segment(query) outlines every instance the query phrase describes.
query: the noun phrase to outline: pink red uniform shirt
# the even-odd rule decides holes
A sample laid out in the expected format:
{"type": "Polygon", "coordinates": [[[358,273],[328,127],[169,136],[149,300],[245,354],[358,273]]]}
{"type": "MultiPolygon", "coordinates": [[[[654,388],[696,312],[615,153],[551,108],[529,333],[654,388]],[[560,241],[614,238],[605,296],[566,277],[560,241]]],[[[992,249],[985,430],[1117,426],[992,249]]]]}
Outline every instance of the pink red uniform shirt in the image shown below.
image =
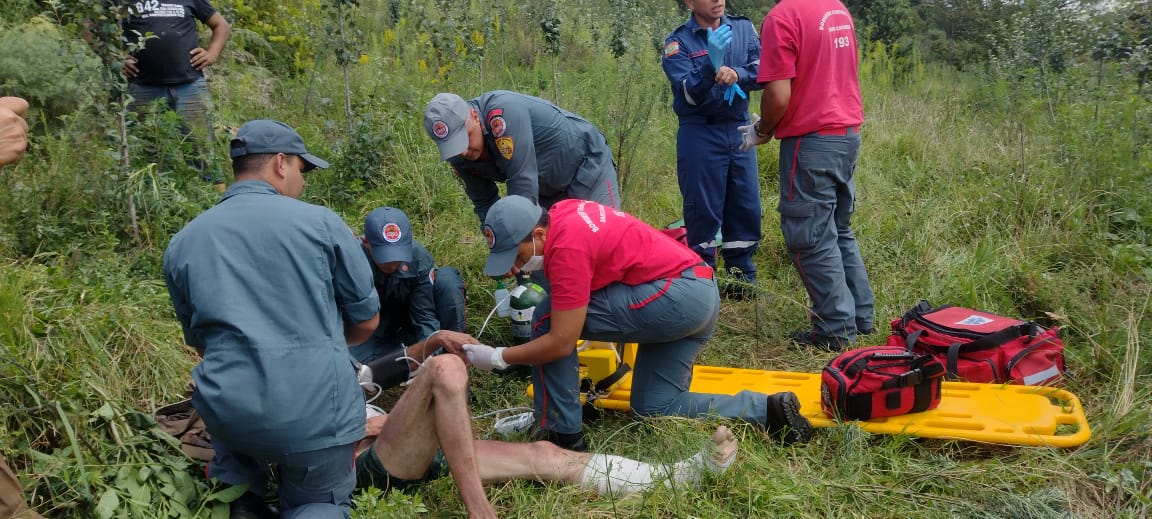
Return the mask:
{"type": "Polygon", "coordinates": [[[549,211],[550,222],[544,252],[544,271],[552,286],[552,309],[557,310],[569,310],[587,306],[591,292],[616,282],[632,285],[637,285],[663,278],[679,277],[681,272],[701,262],[699,257],[689,249],[638,219],[621,211],[591,201],[565,200],[554,204],[549,211]]]}
{"type": "Polygon", "coordinates": [[[858,74],[858,53],[853,21],[848,11],[839,0],[783,0],[769,12],[763,21],[761,29],[762,48],[758,78],[759,82],[792,79],[790,102],[784,115],[775,128],[776,138],[796,137],[817,131],[859,125],[864,121],[858,74]]]}

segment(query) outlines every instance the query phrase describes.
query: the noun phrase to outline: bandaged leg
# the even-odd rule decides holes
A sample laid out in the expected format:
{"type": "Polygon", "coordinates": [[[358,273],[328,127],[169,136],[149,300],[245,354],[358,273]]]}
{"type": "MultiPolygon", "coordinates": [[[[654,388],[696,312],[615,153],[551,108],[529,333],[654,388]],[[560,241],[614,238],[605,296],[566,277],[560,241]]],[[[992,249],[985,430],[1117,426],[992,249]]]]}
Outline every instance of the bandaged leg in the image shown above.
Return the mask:
{"type": "Polygon", "coordinates": [[[734,462],[738,449],[736,439],[726,427],[720,426],[712,436],[712,444],[704,450],[686,459],[672,465],[654,465],[614,455],[593,454],[584,469],[580,484],[581,488],[594,491],[602,495],[614,497],[625,497],[652,489],[657,483],[668,487],[697,485],[705,473],[723,473],[734,462]]]}

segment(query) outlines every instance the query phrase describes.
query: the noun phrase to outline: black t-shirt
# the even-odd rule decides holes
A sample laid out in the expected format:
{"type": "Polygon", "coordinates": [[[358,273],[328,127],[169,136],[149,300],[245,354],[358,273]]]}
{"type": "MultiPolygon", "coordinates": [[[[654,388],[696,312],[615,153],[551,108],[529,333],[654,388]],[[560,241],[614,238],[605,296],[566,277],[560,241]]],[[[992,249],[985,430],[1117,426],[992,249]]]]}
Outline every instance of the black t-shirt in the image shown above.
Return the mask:
{"type": "Polygon", "coordinates": [[[124,22],[124,37],[129,44],[134,44],[144,35],[151,33],[155,36],[144,40],[144,48],[135,53],[139,75],[130,81],[143,84],[160,84],[167,85],[188,83],[200,78],[203,74],[191,66],[191,50],[199,46],[196,19],[205,24],[217,12],[207,0],[140,0],[130,4],[129,15],[124,22]]]}

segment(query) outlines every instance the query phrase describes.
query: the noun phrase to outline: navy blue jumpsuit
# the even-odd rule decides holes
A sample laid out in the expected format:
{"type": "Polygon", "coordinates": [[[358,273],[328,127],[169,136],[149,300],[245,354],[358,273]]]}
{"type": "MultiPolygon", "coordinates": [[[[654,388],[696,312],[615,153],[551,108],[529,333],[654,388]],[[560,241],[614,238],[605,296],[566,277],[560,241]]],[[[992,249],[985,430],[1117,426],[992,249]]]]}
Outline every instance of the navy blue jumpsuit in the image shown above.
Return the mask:
{"type": "MultiPolygon", "coordinates": [[[[707,43],[707,30],[698,25],[694,17],[672,32],[665,41],[662,66],[672,85],[673,108],[679,119],[677,139],[677,176],[683,199],[683,211],[688,243],[709,265],[715,266],[717,246],[729,272],[738,280],[755,282],[756,268],[752,260],[761,238],[761,210],[756,152],[740,152],[741,134],[737,126],[749,124],[748,100],[738,97],[730,104],[723,99],[727,87],[715,82],[716,71],[711,63],[707,43]],[[717,239],[718,231],[723,240],[720,244],[717,239]]],[[[746,93],[763,88],[757,82],[760,48],[759,39],[752,24],[747,18],[723,16],[720,23],[732,26],[732,41],[723,60],[724,65],[737,71],[739,85],[746,93]]]]}

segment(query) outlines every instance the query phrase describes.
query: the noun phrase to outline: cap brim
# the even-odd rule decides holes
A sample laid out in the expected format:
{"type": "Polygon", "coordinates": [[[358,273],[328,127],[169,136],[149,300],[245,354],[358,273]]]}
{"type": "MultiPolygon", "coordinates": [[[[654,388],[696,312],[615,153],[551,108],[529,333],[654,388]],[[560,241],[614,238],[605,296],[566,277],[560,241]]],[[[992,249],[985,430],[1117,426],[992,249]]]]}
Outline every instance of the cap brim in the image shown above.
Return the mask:
{"type": "Polygon", "coordinates": [[[329,167],[329,163],[328,162],[313,155],[308,153],[300,155],[301,159],[309,166],[308,170],[314,169],[316,168],[325,169],[329,167]]]}
{"type": "Polygon", "coordinates": [[[518,251],[518,247],[514,247],[505,251],[497,252],[490,252],[490,253],[484,268],[484,274],[487,276],[502,276],[508,273],[513,266],[518,251]]]}
{"type": "Polygon", "coordinates": [[[373,260],[378,263],[403,262],[412,262],[412,254],[411,247],[407,247],[396,245],[373,245],[372,250],[373,260]]]}
{"type": "Polygon", "coordinates": [[[469,142],[468,134],[465,128],[460,128],[454,133],[442,140],[436,140],[442,160],[447,160],[461,154],[467,150],[469,142]]]}

